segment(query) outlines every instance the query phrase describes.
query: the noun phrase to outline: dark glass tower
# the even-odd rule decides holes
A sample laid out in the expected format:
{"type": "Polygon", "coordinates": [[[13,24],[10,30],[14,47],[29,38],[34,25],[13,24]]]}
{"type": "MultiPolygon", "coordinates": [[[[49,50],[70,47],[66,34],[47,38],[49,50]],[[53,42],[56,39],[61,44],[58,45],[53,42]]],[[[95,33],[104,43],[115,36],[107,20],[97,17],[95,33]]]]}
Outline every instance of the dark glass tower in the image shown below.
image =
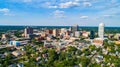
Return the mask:
{"type": "Polygon", "coordinates": [[[95,37],[95,32],[94,31],[90,31],[90,39],[94,39],[95,37]]]}

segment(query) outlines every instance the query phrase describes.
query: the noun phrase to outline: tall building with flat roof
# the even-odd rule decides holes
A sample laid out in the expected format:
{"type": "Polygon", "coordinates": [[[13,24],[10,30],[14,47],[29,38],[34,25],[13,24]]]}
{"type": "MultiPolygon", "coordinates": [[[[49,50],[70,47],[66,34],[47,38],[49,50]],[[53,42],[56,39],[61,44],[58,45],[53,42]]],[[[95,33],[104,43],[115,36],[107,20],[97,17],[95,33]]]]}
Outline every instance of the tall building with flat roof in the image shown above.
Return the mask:
{"type": "Polygon", "coordinates": [[[105,27],[104,23],[100,23],[99,25],[98,34],[99,38],[104,39],[104,27],[105,27]]]}
{"type": "Polygon", "coordinates": [[[79,26],[77,25],[75,25],[71,27],[71,31],[73,32],[78,31],[79,26]]]}
{"type": "Polygon", "coordinates": [[[28,36],[33,34],[33,28],[31,27],[27,27],[26,29],[25,27],[24,34],[27,39],[28,36]]]}
{"type": "Polygon", "coordinates": [[[57,29],[53,29],[53,36],[56,37],[59,35],[59,30],[57,29]]]}
{"type": "Polygon", "coordinates": [[[95,32],[94,31],[90,31],[90,39],[94,39],[95,37],[95,32]]]}

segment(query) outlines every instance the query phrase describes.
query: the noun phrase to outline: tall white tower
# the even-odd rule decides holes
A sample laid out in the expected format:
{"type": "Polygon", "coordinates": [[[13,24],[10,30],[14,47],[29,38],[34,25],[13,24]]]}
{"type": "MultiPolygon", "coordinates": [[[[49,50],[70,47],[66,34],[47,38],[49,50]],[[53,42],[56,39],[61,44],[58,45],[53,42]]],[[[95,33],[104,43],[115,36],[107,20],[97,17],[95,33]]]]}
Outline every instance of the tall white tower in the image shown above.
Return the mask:
{"type": "Polygon", "coordinates": [[[99,25],[98,34],[99,38],[105,39],[104,38],[104,27],[105,27],[104,23],[100,23],[99,25]]]}

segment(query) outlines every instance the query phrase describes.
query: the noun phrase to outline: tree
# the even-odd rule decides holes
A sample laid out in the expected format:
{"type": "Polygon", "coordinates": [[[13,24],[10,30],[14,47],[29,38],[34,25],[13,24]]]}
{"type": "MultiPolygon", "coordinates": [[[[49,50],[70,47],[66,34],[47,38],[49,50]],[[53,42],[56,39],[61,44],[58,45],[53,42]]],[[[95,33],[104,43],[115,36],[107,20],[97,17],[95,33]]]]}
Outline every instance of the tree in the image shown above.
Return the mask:
{"type": "Polygon", "coordinates": [[[81,58],[82,62],[81,60],[82,67],[87,67],[88,66],[90,62],[89,63],[90,59],[84,56],[82,57],[81,58]]]}
{"type": "Polygon", "coordinates": [[[65,52],[60,52],[59,57],[59,61],[62,61],[66,59],[67,57],[65,52]]]}
{"type": "Polygon", "coordinates": [[[75,47],[70,46],[69,45],[68,50],[69,53],[74,55],[77,50],[77,48],[75,47]]]}
{"type": "Polygon", "coordinates": [[[92,52],[93,51],[96,49],[96,46],[94,45],[90,45],[89,48],[92,52]]]}
{"type": "Polygon", "coordinates": [[[101,65],[96,63],[90,63],[89,67],[101,67],[101,65]]]}
{"type": "Polygon", "coordinates": [[[2,60],[1,60],[3,64],[2,63],[3,67],[9,67],[7,66],[13,63],[11,62],[12,60],[13,59],[11,54],[9,54],[5,57],[4,61],[2,60]]]}
{"type": "Polygon", "coordinates": [[[21,37],[22,32],[18,31],[17,31],[13,34],[17,37],[21,37]]]}
{"type": "Polygon", "coordinates": [[[49,59],[46,65],[48,66],[52,66],[53,67],[54,63],[53,65],[53,62],[58,59],[57,51],[56,53],[54,49],[50,49],[48,50],[49,58],[49,59]]]}
{"type": "Polygon", "coordinates": [[[83,52],[81,50],[77,50],[77,55],[81,55],[83,52]]]}

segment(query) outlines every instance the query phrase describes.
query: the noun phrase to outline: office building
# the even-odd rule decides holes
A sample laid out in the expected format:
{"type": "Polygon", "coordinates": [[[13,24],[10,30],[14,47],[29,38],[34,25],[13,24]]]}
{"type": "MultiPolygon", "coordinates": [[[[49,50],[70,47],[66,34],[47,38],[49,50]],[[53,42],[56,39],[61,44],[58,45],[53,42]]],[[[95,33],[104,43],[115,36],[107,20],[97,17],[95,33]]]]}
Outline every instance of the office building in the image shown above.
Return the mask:
{"type": "Polygon", "coordinates": [[[10,45],[13,46],[20,46],[21,44],[21,42],[17,41],[10,41],[10,45]]]}
{"type": "Polygon", "coordinates": [[[27,39],[28,38],[30,37],[28,36],[33,34],[33,28],[29,27],[28,27],[27,28],[26,27],[24,31],[24,35],[27,39]]]}
{"type": "Polygon", "coordinates": [[[61,33],[63,34],[67,32],[67,29],[63,28],[61,28],[61,33]]]}
{"type": "Polygon", "coordinates": [[[71,27],[71,31],[73,32],[78,31],[79,26],[77,25],[75,25],[71,27]]]}
{"type": "Polygon", "coordinates": [[[81,35],[80,31],[75,31],[75,37],[80,37],[80,33],[81,35]]]}
{"type": "Polygon", "coordinates": [[[90,39],[94,39],[95,38],[95,34],[94,31],[90,31],[90,39]]]}
{"type": "Polygon", "coordinates": [[[90,32],[84,31],[83,31],[82,34],[82,36],[87,38],[88,36],[89,38],[90,32]]]}
{"type": "Polygon", "coordinates": [[[53,36],[56,37],[59,35],[59,30],[57,29],[53,29],[53,36]]]}
{"type": "Polygon", "coordinates": [[[100,23],[99,25],[98,34],[99,38],[104,39],[104,25],[105,27],[104,23],[100,23]]]}
{"type": "Polygon", "coordinates": [[[52,34],[53,32],[53,30],[49,29],[47,31],[46,29],[46,34],[52,34]]]}

